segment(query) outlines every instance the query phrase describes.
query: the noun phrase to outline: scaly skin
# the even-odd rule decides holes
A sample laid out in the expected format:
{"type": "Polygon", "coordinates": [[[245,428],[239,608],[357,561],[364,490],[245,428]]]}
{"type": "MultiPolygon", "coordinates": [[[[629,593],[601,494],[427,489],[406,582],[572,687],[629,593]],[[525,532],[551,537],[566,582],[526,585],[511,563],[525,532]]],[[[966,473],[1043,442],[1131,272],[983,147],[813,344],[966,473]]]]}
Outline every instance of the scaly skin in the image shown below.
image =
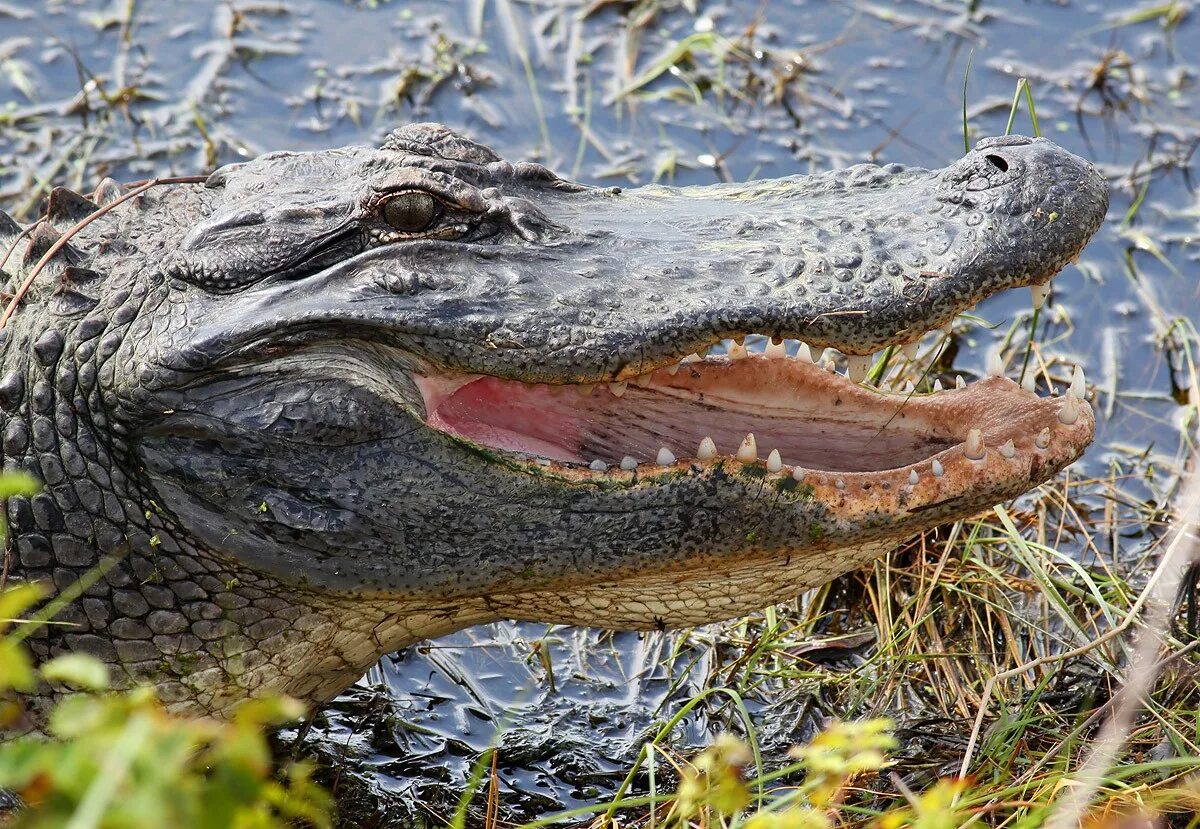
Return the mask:
{"type": "MultiPolygon", "coordinates": [[[[39,658],[72,648],[100,655],[124,684],[151,680],[174,707],[225,714],[245,696],[281,691],[318,704],[343,689],[385,652],[477,622],[508,617],[638,628],[698,623],[742,614],[862,565],[916,532],[976,512],[1045,480],[1081,453],[1093,435],[1091,409],[1077,398],[1041,399],[998,377],[959,391],[913,397],[879,394],[801,360],[754,358],[675,364],[723,338],[758,332],[860,355],[913,340],[999,289],[1044,283],[1087,244],[1107,210],[1107,187],[1091,166],[1042,139],[993,139],[943,171],[864,165],[818,176],[680,189],[652,186],[625,192],[582,188],[531,164],[513,164],[435,124],[398,129],[382,147],[274,154],[217,171],[205,184],[160,186],[99,216],[50,261],[4,333],[0,395],[5,469],[24,469],[46,483],[41,495],[11,499],[8,579],[45,580],[61,591],[111,555],[105,576],[30,640],[39,658]],[[786,463],[733,456],[741,433],[775,434],[786,463]],[[718,440],[715,459],[695,447],[705,434],[718,440]]],[[[48,203],[49,221],[17,241],[7,265],[11,291],[61,233],[95,205],[59,190],[48,203]]],[[[20,229],[0,220],[1,252],[20,229]]],[[[93,197],[108,204],[120,190],[106,182],[93,197]]]]}

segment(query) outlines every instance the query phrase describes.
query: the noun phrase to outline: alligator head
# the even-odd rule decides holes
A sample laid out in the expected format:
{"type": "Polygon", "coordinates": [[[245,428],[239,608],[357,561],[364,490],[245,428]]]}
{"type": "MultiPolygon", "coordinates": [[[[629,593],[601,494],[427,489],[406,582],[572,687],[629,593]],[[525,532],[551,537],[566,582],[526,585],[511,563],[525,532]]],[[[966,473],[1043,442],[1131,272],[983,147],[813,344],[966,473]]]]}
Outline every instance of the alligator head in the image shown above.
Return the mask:
{"type": "MultiPolygon", "coordinates": [[[[154,678],[169,701],[222,713],[238,697],[273,689],[320,701],[343,689],[383,652],[473,623],[503,617],[632,628],[692,625],[749,612],[866,563],[918,531],[971,514],[1032,488],[1078,457],[1093,436],[1093,413],[1077,392],[1044,399],[1003,377],[924,395],[880,392],[820,365],[820,348],[840,349],[858,374],[865,354],[910,343],[1000,289],[1043,284],[1080,251],[1106,215],[1107,186],[1092,166],[1043,139],[991,138],[944,170],[864,165],[816,176],[686,188],[589,189],[532,164],[514,164],[436,124],[400,128],[381,147],[270,154],[216,171],[205,184],[156,188],[97,217],[50,260],[56,276],[35,289],[9,326],[1,385],[5,466],[27,469],[48,483],[43,495],[10,503],[18,577],[66,583],[110,551],[122,558],[39,642],[46,654],[69,646],[97,652],[131,680],[154,678]],[[754,334],[773,338],[763,354],[706,355],[710,345],[754,334]]],[[[45,223],[25,238],[24,270],[46,252],[55,233],[45,223]]],[[[58,191],[48,221],[93,208],[58,191]]]]}

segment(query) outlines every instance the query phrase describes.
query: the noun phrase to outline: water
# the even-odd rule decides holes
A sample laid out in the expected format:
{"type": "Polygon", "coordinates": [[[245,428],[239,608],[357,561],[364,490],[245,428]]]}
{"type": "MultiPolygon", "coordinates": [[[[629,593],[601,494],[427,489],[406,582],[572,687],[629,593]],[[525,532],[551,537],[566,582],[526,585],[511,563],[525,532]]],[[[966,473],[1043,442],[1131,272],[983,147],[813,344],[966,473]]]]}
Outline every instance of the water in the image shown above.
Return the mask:
{"type": "MultiPolygon", "coordinates": [[[[6,0],[0,3],[0,206],[28,218],[49,181],[83,186],[103,174],[126,179],[197,172],[267,150],[315,148],[378,140],[393,126],[412,120],[443,120],[512,159],[533,158],[587,182],[630,185],[657,179],[687,184],[818,171],[872,159],[938,167],[962,154],[963,83],[968,61],[967,108],[972,138],[1004,131],[1018,77],[1029,78],[1043,134],[1100,165],[1113,183],[1110,219],[1079,261],[1059,275],[1037,338],[1060,386],[1076,361],[1098,385],[1098,438],[1075,475],[1124,474],[1120,489],[1127,499],[1161,499],[1182,458],[1187,330],[1171,323],[1196,320],[1200,305],[1200,204],[1190,174],[1200,133],[1200,29],[1193,15],[1177,26],[1147,12],[1153,4],[1050,2],[909,2],[631,3],[471,2],[251,2],[6,0]],[[657,58],[681,42],[691,43],[691,59],[642,86],[657,58]]],[[[322,723],[326,748],[349,753],[347,778],[366,778],[365,812],[376,798],[396,815],[450,812],[474,761],[501,732],[502,797],[514,816],[610,797],[643,741],[736,658],[706,631],[688,639],[501,624],[471,630],[384,660],[367,681],[387,688],[382,702],[362,687],[335,704],[322,723]]],[[[982,370],[987,349],[1010,335],[1023,344],[1031,305],[1027,292],[987,299],[952,368],[969,376],[982,370]]],[[[747,694],[764,740],[783,746],[816,727],[820,716],[806,696],[774,689],[747,694]]],[[[715,699],[686,718],[667,743],[683,753],[736,722],[736,708],[715,699]]],[[[1014,131],[1032,129],[1023,102],[1014,131]]],[[[831,660],[854,659],[852,649],[831,651],[831,660]]]]}

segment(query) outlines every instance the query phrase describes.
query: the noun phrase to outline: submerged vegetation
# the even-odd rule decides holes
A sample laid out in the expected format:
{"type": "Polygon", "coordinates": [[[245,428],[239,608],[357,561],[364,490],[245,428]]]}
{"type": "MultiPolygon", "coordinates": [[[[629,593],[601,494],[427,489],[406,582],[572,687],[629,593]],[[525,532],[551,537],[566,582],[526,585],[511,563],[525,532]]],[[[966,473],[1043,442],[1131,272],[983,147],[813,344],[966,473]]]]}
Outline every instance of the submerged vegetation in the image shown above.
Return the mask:
{"type": "MultiPolygon", "coordinates": [[[[287,700],[250,706],[230,725],[168,717],[151,694],[105,695],[99,666],[71,658],[33,667],[22,656],[19,618],[41,596],[9,586],[0,598],[0,725],[17,722],[19,692],[33,681],[56,681],[85,690],[53,714],[49,737],[12,739],[0,746],[0,787],[19,791],[29,805],[16,826],[326,826],[330,807],[313,773],[339,798],[343,825],[678,827],[734,828],[1037,826],[1060,820],[1069,794],[1086,791],[1086,825],[1121,827],[1140,817],[1196,826],[1200,807],[1200,683],[1195,596],[1160,596],[1191,553],[1170,529],[1177,516],[1194,517],[1183,491],[1197,427],[1197,205],[1186,182],[1198,143],[1195,15],[1187,2],[1128,4],[1095,18],[1080,12],[1062,60],[994,40],[1026,32],[1044,47],[1069,11],[1026,5],[1017,13],[994,3],[843,3],[757,11],[659,0],[570,4],[475,0],[453,15],[431,3],[326,4],[338,15],[380,15],[404,45],[348,54],[343,41],[302,62],[300,23],[322,11],[230,2],[179,27],[174,37],[195,56],[183,68],[145,46],[155,13],[148,4],[51,2],[51,11],[81,17],[81,38],[0,37],[0,206],[27,220],[55,182],[82,188],[104,174],[130,179],[171,172],[196,173],[267,148],[364,140],[397,121],[429,117],[470,124],[513,157],[538,156],[585,180],[693,182],[822,169],[872,159],[931,164],[985,133],[1038,129],[1099,161],[1113,182],[1115,210],[1101,238],[1040,306],[1000,296],[924,343],[915,356],[887,351],[871,370],[871,382],[923,391],[985,370],[960,351],[993,352],[1008,374],[1047,392],[1068,386],[1072,364],[1086,363],[1103,432],[1085,461],[1016,502],[917,538],[868,569],[747,619],[692,631],[641,637],[507,625],[460,635],[379,667],[368,680],[393,687],[383,698],[359,688],[298,730],[284,730],[285,752],[320,756],[324,769],[270,759],[263,730],[301,715],[287,700]],[[520,688],[491,701],[483,674],[520,688]],[[1080,775],[1104,751],[1108,759],[1090,790],[1080,775]],[[110,66],[78,45],[100,37],[110,66]],[[588,722],[577,742],[565,720],[588,722]],[[1124,691],[1132,677],[1148,684],[1138,695],[1124,691]],[[40,73],[35,41],[52,67],[40,73]]],[[[0,24],[27,25],[26,9],[0,3],[0,24]]]]}

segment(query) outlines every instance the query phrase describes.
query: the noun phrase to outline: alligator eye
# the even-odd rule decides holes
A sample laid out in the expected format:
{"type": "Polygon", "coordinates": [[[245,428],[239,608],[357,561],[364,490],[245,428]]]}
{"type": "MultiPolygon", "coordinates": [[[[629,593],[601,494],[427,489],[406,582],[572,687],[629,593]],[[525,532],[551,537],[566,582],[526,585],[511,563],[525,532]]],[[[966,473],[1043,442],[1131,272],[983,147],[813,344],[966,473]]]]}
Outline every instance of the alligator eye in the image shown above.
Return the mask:
{"type": "Polygon", "coordinates": [[[414,233],[426,230],[437,218],[439,211],[438,201],[431,195],[421,192],[405,192],[397,195],[386,202],[383,207],[383,217],[391,227],[401,232],[414,233]]]}

